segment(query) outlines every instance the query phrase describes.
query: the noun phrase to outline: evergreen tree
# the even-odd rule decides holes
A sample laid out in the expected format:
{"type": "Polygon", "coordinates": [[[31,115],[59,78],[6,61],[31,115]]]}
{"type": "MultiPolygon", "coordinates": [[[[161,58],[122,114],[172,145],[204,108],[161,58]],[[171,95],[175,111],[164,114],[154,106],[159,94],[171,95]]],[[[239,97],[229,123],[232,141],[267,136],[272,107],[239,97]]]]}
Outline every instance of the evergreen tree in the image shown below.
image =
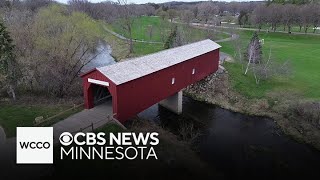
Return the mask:
{"type": "Polygon", "coordinates": [[[13,57],[13,50],[14,46],[12,44],[12,40],[9,34],[6,30],[6,27],[2,24],[4,23],[0,22],[0,73],[6,75],[8,74],[8,68],[10,59],[14,58],[13,57]]]}
{"type": "Polygon", "coordinates": [[[8,30],[7,32],[6,28],[2,22],[0,22],[0,83],[2,87],[7,87],[8,89],[8,93],[11,94],[14,99],[15,99],[15,95],[14,88],[16,80],[15,62],[15,58],[13,52],[14,47],[13,42],[13,41],[10,36],[8,30]]]}
{"type": "Polygon", "coordinates": [[[251,64],[260,64],[262,60],[262,47],[258,35],[256,31],[253,35],[247,48],[247,50],[245,54],[245,57],[247,61],[247,67],[245,71],[245,73],[246,75],[249,69],[250,65],[251,64]]]}
{"type": "Polygon", "coordinates": [[[177,26],[174,26],[174,27],[167,39],[164,45],[164,48],[167,49],[172,48],[174,45],[175,40],[177,36],[177,32],[178,30],[177,26]]]}

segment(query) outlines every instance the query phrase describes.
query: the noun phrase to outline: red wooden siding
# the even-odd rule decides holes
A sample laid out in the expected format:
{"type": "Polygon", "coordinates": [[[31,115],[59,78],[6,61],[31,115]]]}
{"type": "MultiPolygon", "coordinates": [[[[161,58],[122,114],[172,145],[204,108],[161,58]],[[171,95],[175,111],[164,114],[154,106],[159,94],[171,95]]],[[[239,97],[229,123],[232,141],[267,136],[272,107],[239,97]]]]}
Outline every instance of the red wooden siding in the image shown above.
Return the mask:
{"type": "Polygon", "coordinates": [[[118,86],[97,70],[91,72],[82,76],[83,80],[84,95],[85,101],[85,107],[89,109],[93,107],[92,85],[86,80],[89,78],[110,82],[108,87],[113,99],[113,110],[116,119],[118,119],[121,123],[125,121],[158,102],[178,92],[185,87],[198,81],[218,70],[219,60],[219,49],[218,49],[202,55],[175,65],[150,74],[119,85],[118,86]],[[175,78],[175,82],[172,86],[172,78],[175,78]],[[191,74],[193,69],[195,69],[195,74],[191,74]]]}
{"type": "Polygon", "coordinates": [[[202,79],[210,74],[214,72],[218,69],[219,61],[219,49],[181,63],[151,74],[120,85],[117,88],[118,104],[118,111],[116,117],[119,121],[124,121],[160,101],[178,92],[182,89],[189,85],[194,83],[202,79]],[[171,82],[172,78],[175,78],[175,84],[172,85],[171,82]],[[192,69],[195,68],[195,73],[196,74],[192,75],[192,69]]]}

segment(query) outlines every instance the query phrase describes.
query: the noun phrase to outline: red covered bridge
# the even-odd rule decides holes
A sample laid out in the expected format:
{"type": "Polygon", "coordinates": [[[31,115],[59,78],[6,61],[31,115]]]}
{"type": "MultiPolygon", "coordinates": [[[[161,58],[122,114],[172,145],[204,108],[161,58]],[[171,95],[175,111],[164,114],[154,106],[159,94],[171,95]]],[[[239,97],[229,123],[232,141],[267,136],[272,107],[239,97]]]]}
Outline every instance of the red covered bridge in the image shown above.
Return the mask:
{"type": "Polygon", "coordinates": [[[113,117],[121,122],[125,121],[158,102],[162,105],[178,113],[182,112],[182,94],[181,90],[187,86],[196,82],[204,78],[218,69],[219,63],[219,50],[221,46],[210,40],[205,40],[198,42],[162,51],[141,57],[94,69],[82,76],[83,80],[83,84],[85,107],[87,109],[93,108],[96,101],[104,97],[110,97],[112,100],[113,117]]]}

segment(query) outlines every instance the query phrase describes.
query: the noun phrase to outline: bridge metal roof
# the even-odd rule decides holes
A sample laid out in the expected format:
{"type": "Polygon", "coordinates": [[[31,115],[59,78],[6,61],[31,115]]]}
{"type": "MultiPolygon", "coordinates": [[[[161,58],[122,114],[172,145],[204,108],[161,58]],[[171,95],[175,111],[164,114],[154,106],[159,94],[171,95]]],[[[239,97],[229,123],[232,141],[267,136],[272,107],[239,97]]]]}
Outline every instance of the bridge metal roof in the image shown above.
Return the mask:
{"type": "Polygon", "coordinates": [[[220,48],[221,46],[211,40],[207,39],[202,41],[197,42],[174,48],[165,50],[152,54],[140,57],[110,65],[98,68],[96,69],[107,77],[117,85],[119,85],[127,82],[147,75],[166,68],[191,59],[198,56],[220,48]]]}

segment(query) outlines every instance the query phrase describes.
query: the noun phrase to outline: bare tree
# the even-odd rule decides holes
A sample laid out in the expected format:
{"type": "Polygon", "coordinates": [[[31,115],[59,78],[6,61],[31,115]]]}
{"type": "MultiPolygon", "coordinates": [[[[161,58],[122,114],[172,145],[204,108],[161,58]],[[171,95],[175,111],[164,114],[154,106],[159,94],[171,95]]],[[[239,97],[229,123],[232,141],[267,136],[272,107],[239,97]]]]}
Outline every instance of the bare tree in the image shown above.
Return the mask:
{"type": "Polygon", "coordinates": [[[203,2],[198,5],[198,12],[199,10],[198,15],[200,19],[202,19],[207,25],[209,18],[219,13],[219,7],[215,5],[213,4],[215,3],[209,2],[203,2]]]}
{"type": "Polygon", "coordinates": [[[299,14],[300,12],[299,20],[301,25],[300,27],[300,29],[302,25],[304,28],[304,32],[307,33],[312,21],[312,7],[309,5],[305,5],[301,7],[300,8],[299,14]]]}
{"type": "Polygon", "coordinates": [[[255,32],[248,46],[247,50],[245,54],[245,60],[247,64],[246,67],[244,74],[246,74],[251,70],[256,82],[256,84],[260,84],[260,80],[266,80],[274,76],[286,76],[290,74],[291,73],[290,69],[290,64],[288,60],[283,63],[278,63],[273,59],[272,54],[272,50],[270,47],[269,53],[267,58],[263,58],[262,55],[262,47],[260,43],[259,38],[256,32],[255,32]]]}
{"type": "Polygon", "coordinates": [[[183,12],[182,10],[181,17],[182,21],[188,25],[190,24],[190,23],[194,18],[195,17],[193,12],[190,10],[184,10],[183,12]]]}
{"type": "Polygon", "coordinates": [[[162,9],[159,8],[156,12],[157,17],[158,16],[160,16],[161,19],[164,20],[168,17],[168,13],[167,12],[162,10],[162,9]]]}
{"type": "Polygon", "coordinates": [[[291,27],[294,22],[295,22],[296,16],[298,10],[295,5],[289,4],[288,5],[284,5],[279,8],[283,9],[281,10],[282,14],[282,21],[284,26],[284,30],[285,32],[285,28],[288,27],[288,33],[292,32],[291,31],[291,27]]]}
{"type": "Polygon", "coordinates": [[[22,0],[23,6],[24,8],[25,6],[25,8],[34,12],[35,12],[42,7],[48,6],[49,5],[53,3],[53,0],[24,0],[23,2],[22,0]]]}
{"type": "Polygon", "coordinates": [[[147,32],[148,35],[150,40],[152,39],[153,35],[153,26],[152,25],[148,25],[147,32]]]}
{"type": "Polygon", "coordinates": [[[134,13],[132,7],[128,4],[127,0],[118,0],[118,11],[121,19],[121,25],[124,30],[127,31],[129,38],[128,36],[129,42],[129,53],[133,53],[133,42],[132,31],[132,27],[134,20],[134,13]]]}
{"type": "Polygon", "coordinates": [[[251,19],[252,23],[256,25],[258,27],[259,31],[261,30],[262,26],[262,25],[266,23],[267,19],[266,14],[267,16],[267,8],[265,6],[261,5],[259,6],[257,6],[254,10],[252,14],[251,19]]]}
{"type": "Polygon", "coordinates": [[[173,9],[169,9],[167,12],[168,14],[168,18],[169,18],[172,23],[173,21],[173,20],[177,15],[177,11],[173,9]]]}
{"type": "Polygon", "coordinates": [[[312,16],[311,20],[313,27],[313,33],[315,33],[320,24],[320,5],[318,4],[309,4],[312,6],[311,10],[312,14],[311,18],[312,16]]]}
{"type": "Polygon", "coordinates": [[[273,31],[275,32],[279,23],[280,23],[282,18],[281,17],[282,15],[280,5],[276,4],[273,4],[269,6],[268,6],[267,10],[268,9],[267,13],[268,21],[271,23],[273,31]]]}
{"type": "MultiPolygon", "coordinates": [[[[250,68],[250,65],[254,66],[252,67],[253,69],[255,64],[260,64],[262,59],[262,48],[260,42],[260,40],[258,36],[257,32],[255,32],[252,37],[247,49],[247,53],[246,51],[245,55],[247,63],[246,68],[244,74],[246,75],[248,72],[250,68]]],[[[257,77],[256,80],[258,83],[257,79],[257,77]]],[[[256,75],[254,76],[256,77],[256,75]]]]}

